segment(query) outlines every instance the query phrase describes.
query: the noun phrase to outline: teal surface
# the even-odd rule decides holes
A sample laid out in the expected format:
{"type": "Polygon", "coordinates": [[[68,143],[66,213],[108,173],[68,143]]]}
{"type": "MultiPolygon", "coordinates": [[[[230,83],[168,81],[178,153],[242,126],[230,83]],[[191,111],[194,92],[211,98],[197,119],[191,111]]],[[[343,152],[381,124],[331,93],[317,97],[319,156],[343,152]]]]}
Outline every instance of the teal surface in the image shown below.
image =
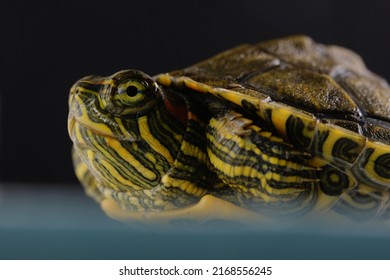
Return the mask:
{"type": "Polygon", "coordinates": [[[123,224],[106,217],[95,203],[85,196],[81,188],[73,186],[44,186],[2,185],[0,189],[0,259],[390,259],[390,230],[387,225],[379,227],[349,226],[340,225],[336,227],[320,223],[308,225],[289,223],[272,225],[260,224],[255,226],[228,224],[221,222],[202,226],[180,225],[170,229],[164,229],[156,227],[136,227],[123,224]]]}

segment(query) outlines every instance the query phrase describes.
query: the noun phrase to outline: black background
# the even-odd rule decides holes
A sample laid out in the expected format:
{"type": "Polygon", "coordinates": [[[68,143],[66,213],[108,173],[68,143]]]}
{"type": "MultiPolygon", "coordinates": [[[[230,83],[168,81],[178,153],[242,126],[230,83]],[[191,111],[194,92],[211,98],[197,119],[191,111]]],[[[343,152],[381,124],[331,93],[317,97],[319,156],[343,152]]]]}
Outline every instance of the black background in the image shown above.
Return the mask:
{"type": "Polygon", "coordinates": [[[151,75],[184,67],[241,43],[251,43],[292,34],[307,34],[320,42],[345,46],[361,54],[369,68],[390,80],[390,74],[390,21],[388,1],[312,1],[308,0],[292,1],[271,0],[265,1],[234,1],[228,0],[184,1],[65,1],[61,4],[57,1],[41,4],[36,1],[18,1],[0,2],[0,89],[1,105],[0,180],[4,182],[45,183],[75,183],[70,156],[71,143],[66,130],[68,90],[79,77],[91,74],[109,75],[121,69],[138,68],[151,75]]]}

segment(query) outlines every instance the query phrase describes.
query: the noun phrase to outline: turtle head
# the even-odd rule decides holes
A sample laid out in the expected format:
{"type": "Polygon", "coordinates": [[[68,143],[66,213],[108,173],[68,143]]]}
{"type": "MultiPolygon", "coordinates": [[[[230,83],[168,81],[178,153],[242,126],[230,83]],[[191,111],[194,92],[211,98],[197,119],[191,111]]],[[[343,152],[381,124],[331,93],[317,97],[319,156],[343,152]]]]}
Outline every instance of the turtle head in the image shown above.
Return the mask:
{"type": "Polygon", "coordinates": [[[137,190],[148,189],[158,184],[165,173],[171,166],[180,147],[185,128],[175,117],[170,114],[163,101],[162,90],[156,82],[150,77],[138,70],[123,70],[108,77],[92,76],[85,77],[76,82],[71,89],[69,99],[69,107],[68,130],[79,160],[75,161],[76,168],[79,162],[84,162],[92,174],[101,184],[115,192],[119,189],[126,192],[130,189],[137,190]]]}
{"type": "Polygon", "coordinates": [[[75,123],[86,128],[93,134],[103,135],[118,139],[137,140],[137,129],[131,127],[135,122],[136,119],[146,114],[158,104],[161,99],[161,91],[158,85],[152,78],[140,71],[136,70],[123,70],[108,77],[94,76],[88,76],[81,79],[74,84],[70,90],[69,103],[69,114],[68,127],[69,133],[73,141],[77,140],[74,134],[75,123]],[[125,128],[123,126],[131,126],[125,128]]]}

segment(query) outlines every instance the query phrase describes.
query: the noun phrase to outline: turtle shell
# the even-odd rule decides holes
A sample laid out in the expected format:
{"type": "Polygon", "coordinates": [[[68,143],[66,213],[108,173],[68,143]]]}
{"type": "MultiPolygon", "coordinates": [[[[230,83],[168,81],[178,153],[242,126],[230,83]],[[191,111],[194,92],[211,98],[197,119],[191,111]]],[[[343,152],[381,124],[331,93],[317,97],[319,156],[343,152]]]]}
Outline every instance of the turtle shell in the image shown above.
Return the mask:
{"type": "Polygon", "coordinates": [[[318,209],[332,208],[342,213],[365,209],[364,214],[358,215],[373,217],[386,212],[390,182],[390,88],[385,80],[368,70],[359,55],[343,47],[322,45],[305,36],[293,36],[252,45],[243,45],[224,52],[212,58],[185,69],[157,76],[156,81],[164,87],[180,90],[189,89],[194,92],[204,93],[235,104],[251,116],[258,117],[259,124],[295,147],[312,155],[309,164],[320,169],[318,175],[320,190],[317,205],[318,209]]]}
{"type": "MultiPolygon", "coordinates": [[[[97,77],[81,79],[72,89],[70,104],[75,103],[69,127],[76,151],[74,159],[77,176],[92,196],[102,203],[102,207],[110,216],[122,220],[138,220],[167,221],[185,219],[239,219],[244,216],[257,219],[260,213],[278,212],[283,213],[315,213],[331,209],[335,213],[345,214],[358,213],[357,218],[388,217],[390,177],[390,89],[386,81],[368,70],[358,55],[344,48],[319,44],[304,36],[294,36],[251,45],[242,45],[187,68],[156,76],[152,79],[133,70],[119,72],[108,78],[97,77]],[[161,92],[164,106],[147,118],[119,118],[124,111],[137,110],[136,106],[119,111],[105,101],[118,81],[128,74],[141,76],[146,82],[141,89],[153,84],[153,96],[159,97],[161,92]],[[142,190],[123,176],[144,169],[144,176],[164,184],[164,192],[155,197],[156,189],[142,190]],[[257,162],[252,152],[239,137],[246,135],[271,156],[257,153],[265,160],[257,162]],[[154,154],[145,151],[141,157],[135,156],[133,149],[142,150],[142,145],[126,142],[130,138],[153,148],[154,154]],[[153,208],[164,211],[131,211],[119,208],[115,201],[107,199],[112,198],[131,210],[153,208]],[[255,169],[269,170],[271,164],[273,172],[263,172],[260,179],[251,177],[255,169]],[[270,190],[258,191],[259,180],[263,180],[270,190]],[[242,160],[229,162],[236,152],[242,160]],[[113,180],[98,179],[99,172],[113,180]],[[99,159],[95,157],[96,150],[102,155],[99,159]],[[121,160],[120,164],[115,163],[117,156],[121,160]],[[77,92],[86,93],[76,98],[77,92]],[[131,155],[138,168],[129,159],[131,155]],[[99,171],[93,166],[101,164],[99,171]],[[101,186],[103,181],[111,187],[101,186]],[[181,123],[187,126],[184,132],[181,123]],[[130,185],[130,190],[121,185],[130,185]],[[114,139],[115,133],[121,136],[114,139]],[[238,126],[231,126],[234,121],[238,126]]],[[[146,97],[142,102],[142,114],[160,102],[146,97]]],[[[136,91],[133,86],[121,89],[127,99],[135,99],[136,91]]]]}

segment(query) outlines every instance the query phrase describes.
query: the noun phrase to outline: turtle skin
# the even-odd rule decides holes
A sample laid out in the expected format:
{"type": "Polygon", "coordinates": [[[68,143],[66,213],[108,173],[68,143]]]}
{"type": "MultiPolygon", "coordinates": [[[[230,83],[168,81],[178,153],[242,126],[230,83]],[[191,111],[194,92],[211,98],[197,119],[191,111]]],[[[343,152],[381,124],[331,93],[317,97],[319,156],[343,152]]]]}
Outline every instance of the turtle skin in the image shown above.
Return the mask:
{"type": "Polygon", "coordinates": [[[296,216],[323,212],[360,219],[387,218],[390,180],[390,90],[386,81],[368,70],[358,55],[343,47],[322,45],[305,36],[293,36],[250,45],[242,45],[187,68],[151,77],[137,70],[124,70],[107,77],[89,76],[80,80],[72,87],[69,100],[69,133],[74,144],[74,163],[77,176],[89,194],[102,203],[102,207],[114,216],[153,220],[198,217],[220,217],[227,218],[235,216],[296,216]]]}

